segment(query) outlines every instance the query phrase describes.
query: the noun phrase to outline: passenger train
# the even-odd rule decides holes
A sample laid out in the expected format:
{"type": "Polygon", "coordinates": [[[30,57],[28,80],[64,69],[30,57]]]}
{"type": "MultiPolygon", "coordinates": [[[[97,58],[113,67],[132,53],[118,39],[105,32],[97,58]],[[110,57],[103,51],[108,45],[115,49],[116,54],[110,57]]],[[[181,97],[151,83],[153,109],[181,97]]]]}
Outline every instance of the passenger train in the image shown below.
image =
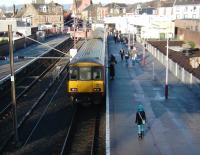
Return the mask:
{"type": "Polygon", "coordinates": [[[77,54],[74,56],[70,62],[69,67],[69,76],[67,86],[67,90],[70,97],[73,103],[86,101],[89,103],[99,104],[103,102],[104,97],[105,93],[105,52],[103,36],[104,34],[102,29],[96,29],[92,34],[92,38],[88,39],[79,50],[77,54]]]}

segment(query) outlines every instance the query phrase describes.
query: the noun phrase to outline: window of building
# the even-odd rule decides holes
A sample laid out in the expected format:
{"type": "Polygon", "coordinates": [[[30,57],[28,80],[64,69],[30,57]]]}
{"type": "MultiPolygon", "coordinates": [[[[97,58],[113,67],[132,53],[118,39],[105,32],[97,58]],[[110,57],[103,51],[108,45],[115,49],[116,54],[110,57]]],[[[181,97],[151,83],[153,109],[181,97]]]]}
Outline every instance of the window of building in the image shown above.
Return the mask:
{"type": "Polygon", "coordinates": [[[113,9],[110,9],[110,13],[112,14],[114,12],[113,9]]]}
{"type": "Polygon", "coordinates": [[[180,19],[180,14],[177,14],[176,17],[176,19],[180,19]]]}
{"type": "Polygon", "coordinates": [[[196,14],[193,14],[192,17],[194,19],[196,19],[196,14]]]}
{"type": "Polygon", "coordinates": [[[198,25],[195,26],[195,31],[198,31],[198,25]]]}
{"type": "Polygon", "coordinates": [[[188,15],[186,14],[184,14],[184,19],[187,19],[188,17],[188,15]]]}
{"type": "Polygon", "coordinates": [[[188,11],[188,7],[186,6],[184,9],[184,11],[188,12],[186,11],[188,11]]]}
{"type": "Polygon", "coordinates": [[[176,7],[176,12],[180,12],[180,8],[178,7],[176,7]]]}
{"type": "Polygon", "coordinates": [[[45,16],[45,20],[47,24],[48,22],[48,16],[45,16]]]}

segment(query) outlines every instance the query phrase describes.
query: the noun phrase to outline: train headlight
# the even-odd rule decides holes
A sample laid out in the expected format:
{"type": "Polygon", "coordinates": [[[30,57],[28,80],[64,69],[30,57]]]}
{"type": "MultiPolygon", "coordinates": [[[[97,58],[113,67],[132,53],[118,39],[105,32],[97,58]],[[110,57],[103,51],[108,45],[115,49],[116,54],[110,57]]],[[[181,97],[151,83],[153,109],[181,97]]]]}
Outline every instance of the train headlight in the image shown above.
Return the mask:
{"type": "Polygon", "coordinates": [[[93,90],[96,92],[100,92],[101,90],[101,88],[94,88],[93,90]]]}
{"type": "Polygon", "coordinates": [[[70,90],[73,92],[77,92],[78,89],[76,88],[71,88],[70,90]]]}

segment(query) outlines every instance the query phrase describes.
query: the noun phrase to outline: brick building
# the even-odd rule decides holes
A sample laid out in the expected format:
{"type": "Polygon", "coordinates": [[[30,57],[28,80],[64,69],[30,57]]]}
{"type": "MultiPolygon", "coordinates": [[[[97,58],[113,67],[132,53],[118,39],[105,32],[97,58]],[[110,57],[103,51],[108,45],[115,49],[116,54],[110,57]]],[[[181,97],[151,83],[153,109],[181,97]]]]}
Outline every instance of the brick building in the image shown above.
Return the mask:
{"type": "Polygon", "coordinates": [[[176,35],[178,39],[186,41],[191,41],[195,43],[196,47],[199,47],[200,49],[200,39],[199,41],[200,35],[200,22],[197,18],[196,20],[194,19],[184,19],[180,20],[180,19],[175,21],[175,35],[176,35]]]}
{"type": "Polygon", "coordinates": [[[73,4],[71,8],[72,12],[75,12],[78,17],[81,17],[81,14],[83,10],[92,4],[92,0],[75,0],[77,1],[73,0],[73,4]]]}
{"type": "Polygon", "coordinates": [[[91,5],[87,7],[82,11],[81,16],[83,20],[86,20],[91,22],[96,21],[98,20],[97,15],[98,8],[102,6],[101,4],[91,4],[91,5]]]}
{"type": "Polygon", "coordinates": [[[57,3],[52,2],[48,4],[39,4],[33,3],[35,4],[30,4],[24,5],[24,6],[15,16],[15,18],[19,21],[23,21],[27,24],[25,25],[30,25],[34,27],[35,27],[48,24],[49,25],[50,25],[57,30],[62,31],[64,26],[63,11],[63,6],[57,3]]]}

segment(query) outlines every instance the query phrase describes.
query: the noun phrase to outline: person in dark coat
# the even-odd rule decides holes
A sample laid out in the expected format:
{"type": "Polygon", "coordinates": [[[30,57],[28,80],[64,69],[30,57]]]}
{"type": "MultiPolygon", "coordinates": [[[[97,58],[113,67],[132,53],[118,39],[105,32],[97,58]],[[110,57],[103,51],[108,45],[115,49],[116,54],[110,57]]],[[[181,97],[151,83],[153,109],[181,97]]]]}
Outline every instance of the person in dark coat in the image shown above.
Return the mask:
{"type": "Polygon", "coordinates": [[[117,62],[114,55],[111,54],[110,63],[110,68],[109,66],[110,70],[110,74],[111,80],[113,80],[115,76],[115,65],[117,62]]]}
{"type": "Polygon", "coordinates": [[[128,51],[125,53],[125,58],[127,66],[128,64],[129,57],[130,55],[128,51]]]}
{"type": "Polygon", "coordinates": [[[137,124],[138,128],[138,136],[139,138],[143,138],[144,136],[144,126],[146,122],[146,117],[144,109],[142,104],[139,104],[137,107],[136,117],[135,122],[137,124]]]}
{"type": "Polygon", "coordinates": [[[124,49],[122,47],[120,50],[121,61],[123,61],[124,57],[124,49]]]}

